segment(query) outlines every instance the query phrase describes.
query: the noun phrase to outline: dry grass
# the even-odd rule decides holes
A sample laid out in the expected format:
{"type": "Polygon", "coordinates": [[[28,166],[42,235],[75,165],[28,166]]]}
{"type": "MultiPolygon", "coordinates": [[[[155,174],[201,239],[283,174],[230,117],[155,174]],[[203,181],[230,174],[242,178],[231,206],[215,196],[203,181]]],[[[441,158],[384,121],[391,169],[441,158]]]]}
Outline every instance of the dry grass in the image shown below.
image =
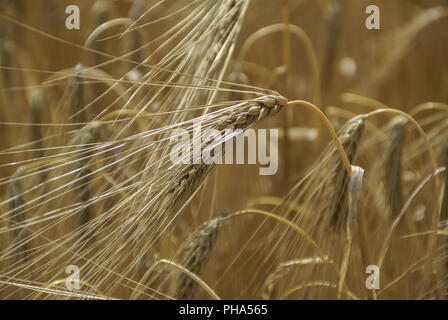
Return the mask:
{"type": "MultiPolygon", "coordinates": [[[[448,7],[444,1],[364,1],[172,0],[62,1],[0,0],[0,234],[0,298],[5,299],[220,299],[443,299],[447,298],[448,156],[448,59],[447,23],[448,7]],[[226,142],[235,138],[227,129],[279,128],[279,173],[260,177],[258,165],[174,164],[170,161],[171,135],[178,128],[193,133],[198,122],[202,131],[217,128],[226,142]],[[377,4],[381,9],[381,30],[369,31],[364,26],[366,5],[377,4]],[[73,3],[81,8],[81,30],[65,29],[65,7],[73,3]],[[65,286],[66,266],[79,266],[81,290],[69,291],[65,286]],[[380,290],[369,290],[365,287],[367,265],[380,266],[380,290]]],[[[214,140],[199,141],[201,148],[213,148],[214,140]]]]}

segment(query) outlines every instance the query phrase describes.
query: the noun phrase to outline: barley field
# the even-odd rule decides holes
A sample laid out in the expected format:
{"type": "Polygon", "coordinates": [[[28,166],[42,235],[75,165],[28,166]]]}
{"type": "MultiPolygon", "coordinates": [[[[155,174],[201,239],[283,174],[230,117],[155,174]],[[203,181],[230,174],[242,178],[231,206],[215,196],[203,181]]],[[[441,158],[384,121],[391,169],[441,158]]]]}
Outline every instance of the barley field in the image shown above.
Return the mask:
{"type": "Polygon", "coordinates": [[[447,299],[448,291],[448,1],[439,0],[0,0],[0,299],[447,299]],[[194,161],[196,153],[183,150],[180,164],[171,160],[179,132],[184,132],[193,149],[206,150],[214,161],[194,161]],[[243,136],[245,157],[240,164],[225,146],[243,136]],[[258,132],[256,148],[250,148],[250,132],[258,132]],[[365,9],[372,5],[379,10],[377,16],[365,9]]]}

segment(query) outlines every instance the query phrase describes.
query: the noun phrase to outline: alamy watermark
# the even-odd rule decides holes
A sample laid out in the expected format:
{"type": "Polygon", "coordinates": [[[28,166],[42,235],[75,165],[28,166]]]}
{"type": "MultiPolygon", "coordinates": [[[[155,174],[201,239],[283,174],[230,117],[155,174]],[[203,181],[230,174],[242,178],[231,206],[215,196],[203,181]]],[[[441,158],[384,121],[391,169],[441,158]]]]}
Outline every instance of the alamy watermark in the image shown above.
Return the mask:
{"type": "Polygon", "coordinates": [[[79,290],[80,288],[80,268],[75,265],[70,265],[66,267],[66,274],[70,274],[66,279],[65,283],[66,287],[69,291],[73,291],[74,289],[79,290]]]}
{"type": "Polygon", "coordinates": [[[221,131],[216,129],[210,128],[202,129],[202,121],[193,125],[192,130],[180,129],[176,129],[171,135],[170,140],[173,146],[170,152],[170,158],[173,164],[177,165],[194,164],[257,164],[257,160],[260,166],[259,171],[259,175],[273,175],[277,173],[278,167],[278,129],[256,129],[249,128],[245,130],[237,129],[225,129],[221,131]],[[247,163],[245,155],[246,145],[247,147],[247,163]],[[267,146],[269,146],[269,155],[268,153],[267,146]]]}
{"type": "Polygon", "coordinates": [[[380,271],[378,266],[374,265],[369,265],[368,267],[367,265],[365,272],[370,275],[366,278],[365,285],[367,289],[371,290],[380,288],[380,271]]]}
{"type": "Polygon", "coordinates": [[[380,28],[380,10],[378,6],[374,5],[370,5],[366,7],[365,13],[369,15],[365,21],[365,25],[368,30],[374,30],[372,29],[379,30],[380,28]]]}
{"type": "Polygon", "coordinates": [[[80,28],[80,10],[78,6],[76,5],[70,5],[66,7],[66,14],[68,14],[68,16],[66,19],[65,25],[68,30],[79,30],[80,28]]]}
{"type": "MultiPolygon", "coordinates": [[[[80,10],[78,6],[73,4],[67,6],[65,12],[68,16],[65,23],[67,30],[80,30],[80,10]]],[[[365,13],[369,15],[365,21],[365,27],[370,30],[380,30],[380,10],[378,6],[374,5],[368,5],[365,10],[365,13]]]]}

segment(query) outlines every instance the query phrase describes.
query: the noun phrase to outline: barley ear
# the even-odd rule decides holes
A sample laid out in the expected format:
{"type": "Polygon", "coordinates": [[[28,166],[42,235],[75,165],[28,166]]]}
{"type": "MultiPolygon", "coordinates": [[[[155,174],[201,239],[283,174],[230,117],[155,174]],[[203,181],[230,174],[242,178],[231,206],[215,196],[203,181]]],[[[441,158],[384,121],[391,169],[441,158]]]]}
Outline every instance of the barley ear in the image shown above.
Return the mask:
{"type": "Polygon", "coordinates": [[[77,64],[74,68],[74,74],[69,80],[69,86],[71,97],[71,104],[70,108],[71,108],[70,112],[73,117],[73,122],[78,123],[83,123],[87,122],[86,111],[87,110],[83,110],[85,103],[85,92],[84,94],[85,86],[83,83],[83,68],[82,64],[77,64]]]}
{"type": "MultiPolygon", "coordinates": [[[[445,172],[445,178],[444,187],[443,198],[442,203],[440,216],[440,220],[447,220],[448,218],[448,173],[446,170],[445,172]]],[[[448,170],[448,142],[445,146],[443,151],[444,163],[445,168],[448,170]]]]}
{"type": "Polygon", "coordinates": [[[78,196],[83,208],[78,214],[79,216],[78,221],[80,227],[83,228],[82,232],[83,232],[80,243],[87,243],[91,244],[94,239],[94,231],[89,229],[93,228],[89,224],[96,216],[94,203],[90,203],[94,193],[94,188],[92,185],[92,170],[90,162],[92,162],[93,156],[92,151],[89,150],[89,144],[95,143],[99,135],[100,125],[96,122],[90,122],[87,126],[80,130],[71,143],[78,143],[82,146],[80,148],[82,151],[79,156],[79,160],[77,164],[78,168],[80,168],[79,175],[80,179],[78,183],[78,196]]]}
{"type": "Polygon", "coordinates": [[[356,230],[357,226],[358,208],[362,193],[362,189],[363,181],[364,170],[360,167],[356,166],[352,166],[352,171],[349,179],[348,188],[348,214],[346,222],[346,242],[344,251],[344,255],[342,263],[340,270],[340,275],[338,287],[337,291],[338,299],[340,299],[344,288],[344,284],[347,273],[350,257],[351,252],[353,235],[353,231],[356,230]]]}
{"type": "MultiPolygon", "coordinates": [[[[345,224],[344,222],[347,218],[346,208],[349,177],[343,166],[342,161],[339,161],[335,168],[335,189],[329,210],[329,216],[331,220],[331,224],[337,228],[345,224]]],[[[362,137],[364,126],[364,119],[361,117],[356,117],[348,122],[341,130],[339,135],[339,139],[343,147],[349,161],[352,163],[356,155],[359,143],[362,137]]]]}
{"type": "Polygon", "coordinates": [[[31,97],[30,102],[30,122],[33,124],[30,129],[31,133],[31,140],[34,141],[34,146],[36,150],[36,157],[41,159],[44,155],[42,148],[42,141],[43,137],[41,125],[43,121],[43,115],[45,111],[45,102],[43,94],[40,89],[34,92],[31,97]]]}
{"type": "MultiPolygon", "coordinates": [[[[30,243],[30,232],[24,225],[26,222],[26,218],[25,214],[26,210],[26,202],[23,196],[23,188],[22,184],[24,169],[23,167],[19,167],[11,178],[11,181],[8,188],[9,206],[9,224],[13,232],[13,239],[11,246],[14,257],[10,264],[15,265],[20,265],[22,269],[28,268],[32,267],[29,265],[30,259],[29,253],[30,243]]],[[[16,298],[24,299],[24,292],[20,289],[15,292],[16,298]]]]}
{"type": "MultiPolygon", "coordinates": [[[[211,253],[215,245],[221,227],[222,217],[220,217],[215,219],[205,222],[190,234],[181,247],[177,250],[176,257],[184,267],[193,273],[199,275],[201,271],[208,261],[211,253]]],[[[196,283],[190,278],[182,274],[181,274],[176,282],[176,287],[175,294],[178,299],[191,299],[194,297],[196,290],[196,283]]]]}
{"type": "Polygon", "coordinates": [[[264,283],[262,297],[265,300],[273,299],[273,293],[275,286],[276,282],[280,279],[288,275],[292,271],[294,267],[298,267],[306,265],[328,264],[332,264],[334,262],[330,260],[327,254],[323,256],[318,256],[314,257],[297,259],[281,262],[273,272],[269,274],[264,283]]]}
{"type": "Polygon", "coordinates": [[[404,134],[408,120],[401,116],[396,116],[391,122],[391,129],[385,152],[384,163],[384,177],[385,193],[386,205],[392,217],[394,218],[398,215],[402,205],[402,154],[404,134]]]}

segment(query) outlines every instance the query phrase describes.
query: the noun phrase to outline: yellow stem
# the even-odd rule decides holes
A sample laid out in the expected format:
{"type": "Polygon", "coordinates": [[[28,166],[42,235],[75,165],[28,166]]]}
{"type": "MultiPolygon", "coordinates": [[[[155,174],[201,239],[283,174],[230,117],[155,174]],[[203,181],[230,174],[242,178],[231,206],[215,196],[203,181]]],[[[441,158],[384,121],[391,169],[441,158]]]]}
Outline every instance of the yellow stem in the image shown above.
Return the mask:
{"type": "MultiPolygon", "coordinates": [[[[304,30],[297,26],[293,24],[289,24],[287,28],[289,34],[295,35],[302,43],[305,49],[305,51],[311,64],[313,75],[313,100],[318,103],[318,99],[320,98],[320,78],[318,60],[315,53],[312,43],[310,39],[304,30]]],[[[281,23],[268,26],[258,30],[249,36],[243,44],[239,55],[237,60],[242,61],[244,60],[244,58],[249,50],[255,42],[264,37],[274,33],[285,31],[285,24],[281,23]]]]}
{"type": "Polygon", "coordinates": [[[322,257],[324,256],[320,251],[319,247],[313,239],[306,232],[306,231],[290,221],[282,217],[272,213],[266,211],[255,209],[247,209],[249,210],[244,210],[233,213],[226,217],[226,219],[239,216],[252,214],[253,215],[259,215],[267,217],[275,220],[293,229],[300,235],[305,238],[310,246],[317,250],[322,257]]]}
{"type": "Polygon", "coordinates": [[[419,105],[411,110],[409,113],[410,116],[414,117],[419,113],[426,110],[435,110],[448,111],[448,104],[441,103],[437,102],[428,102],[419,105]]]}
{"type": "Polygon", "coordinates": [[[346,153],[338,138],[338,137],[333,127],[328,119],[325,115],[319,108],[312,104],[306,101],[300,100],[296,100],[287,103],[292,106],[292,105],[303,106],[309,109],[318,114],[321,119],[329,132],[331,137],[335,144],[341,157],[343,163],[349,176],[351,173],[351,165],[346,153]]]}
{"type": "MultiPolygon", "coordinates": [[[[154,264],[150,269],[148,269],[139,283],[143,283],[149,276],[159,264],[166,264],[177,269],[188,276],[188,277],[194,281],[202,288],[211,296],[216,300],[221,300],[219,296],[202,280],[196,275],[184,267],[174,262],[165,259],[161,259],[154,264]]],[[[140,296],[141,292],[135,290],[129,299],[136,299],[140,296]]]]}
{"type": "Polygon", "coordinates": [[[291,55],[291,46],[289,26],[289,11],[288,7],[287,0],[282,0],[282,11],[284,26],[284,35],[283,33],[284,39],[284,64],[287,73],[291,71],[290,67],[291,61],[290,57],[291,55]]]}

